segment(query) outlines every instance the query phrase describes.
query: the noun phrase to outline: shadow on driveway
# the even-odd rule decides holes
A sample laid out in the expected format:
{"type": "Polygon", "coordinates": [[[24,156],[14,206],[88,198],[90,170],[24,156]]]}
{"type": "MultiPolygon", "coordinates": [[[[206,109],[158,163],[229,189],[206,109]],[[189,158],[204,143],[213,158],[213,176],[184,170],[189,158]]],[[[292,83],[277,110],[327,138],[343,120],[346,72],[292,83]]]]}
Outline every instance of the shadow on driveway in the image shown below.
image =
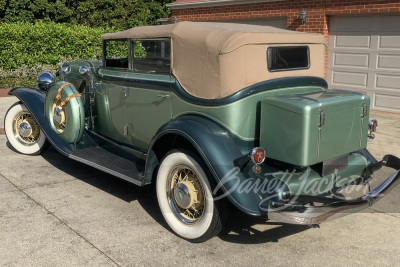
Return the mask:
{"type": "MultiPolygon", "coordinates": [[[[52,146],[40,156],[56,168],[75,178],[93,186],[100,190],[108,193],[124,201],[128,202],[137,201],[152,218],[167,230],[173,233],[168,226],[163,217],[159,208],[156,195],[155,185],[153,184],[142,187],[137,186],[128,182],[66,157],[57,152],[52,146]]],[[[270,222],[264,217],[256,217],[245,214],[239,211],[231,205],[228,221],[223,230],[218,236],[221,240],[232,243],[247,244],[256,244],[272,242],[277,242],[282,238],[302,232],[309,229],[309,226],[287,225],[278,223],[270,222]],[[256,230],[256,224],[258,228],[269,228],[266,230],[256,230]]],[[[19,153],[7,142],[7,147],[16,153],[19,153]]]]}

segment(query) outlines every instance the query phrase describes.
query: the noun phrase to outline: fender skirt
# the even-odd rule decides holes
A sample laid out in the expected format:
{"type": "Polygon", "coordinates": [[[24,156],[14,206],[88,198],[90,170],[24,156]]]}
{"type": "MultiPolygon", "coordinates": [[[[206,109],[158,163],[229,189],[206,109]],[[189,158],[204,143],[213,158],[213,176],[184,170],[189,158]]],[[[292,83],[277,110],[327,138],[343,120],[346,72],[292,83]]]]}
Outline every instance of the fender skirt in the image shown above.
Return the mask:
{"type": "Polygon", "coordinates": [[[257,216],[266,215],[266,211],[259,209],[260,201],[266,199],[271,198],[271,195],[275,195],[279,192],[274,192],[268,195],[260,190],[254,189],[258,182],[260,186],[266,180],[276,180],[276,178],[260,176],[251,171],[250,163],[242,171],[236,166],[235,162],[243,156],[238,146],[234,143],[227,130],[216,123],[206,118],[198,116],[182,116],[171,121],[162,127],[152,142],[147,156],[145,177],[149,178],[146,183],[150,183],[153,175],[153,171],[159,163],[154,151],[152,149],[153,146],[159,139],[168,134],[178,135],[186,139],[194,146],[213,176],[216,182],[216,189],[220,190],[218,198],[222,197],[226,197],[240,210],[248,214],[257,216]],[[241,190],[251,186],[253,186],[252,190],[241,190]]]}

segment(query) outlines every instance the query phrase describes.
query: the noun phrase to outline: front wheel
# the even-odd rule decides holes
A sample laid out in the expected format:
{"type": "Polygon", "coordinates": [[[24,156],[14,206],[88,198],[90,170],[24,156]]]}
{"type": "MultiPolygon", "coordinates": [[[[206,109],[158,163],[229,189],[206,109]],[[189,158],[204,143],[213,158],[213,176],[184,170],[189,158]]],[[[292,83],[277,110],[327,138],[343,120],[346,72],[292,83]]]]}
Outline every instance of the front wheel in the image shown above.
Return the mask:
{"type": "Polygon", "coordinates": [[[212,193],[212,188],[210,185],[213,181],[208,179],[208,172],[198,157],[189,151],[183,151],[175,150],[167,154],[162,161],[158,173],[156,187],[158,202],[162,213],[166,221],[172,230],[180,236],[192,242],[203,242],[211,238],[219,233],[227,216],[227,206],[224,200],[215,202],[212,193]]]}
{"type": "Polygon", "coordinates": [[[4,122],[5,132],[7,138],[11,145],[19,152],[23,154],[32,155],[36,155],[41,153],[49,145],[43,132],[33,116],[30,114],[25,105],[18,103],[16,103],[7,111],[4,122]]]}

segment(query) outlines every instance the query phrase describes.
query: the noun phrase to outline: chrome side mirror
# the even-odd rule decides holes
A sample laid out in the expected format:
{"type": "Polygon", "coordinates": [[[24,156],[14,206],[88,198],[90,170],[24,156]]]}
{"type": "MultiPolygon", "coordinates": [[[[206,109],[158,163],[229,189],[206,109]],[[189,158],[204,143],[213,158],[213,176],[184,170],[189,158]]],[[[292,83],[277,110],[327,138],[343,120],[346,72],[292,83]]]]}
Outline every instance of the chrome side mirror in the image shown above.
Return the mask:
{"type": "Polygon", "coordinates": [[[40,90],[44,90],[45,91],[49,89],[51,85],[55,83],[56,80],[55,79],[54,75],[48,72],[44,72],[40,74],[37,79],[37,83],[40,90]]]}

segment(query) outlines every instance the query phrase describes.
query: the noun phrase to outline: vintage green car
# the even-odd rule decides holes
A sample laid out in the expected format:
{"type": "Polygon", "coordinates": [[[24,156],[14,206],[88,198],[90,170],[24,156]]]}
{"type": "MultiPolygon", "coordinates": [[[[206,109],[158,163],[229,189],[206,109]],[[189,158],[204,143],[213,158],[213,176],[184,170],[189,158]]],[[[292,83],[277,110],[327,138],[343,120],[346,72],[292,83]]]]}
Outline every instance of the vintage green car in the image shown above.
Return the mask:
{"type": "Polygon", "coordinates": [[[373,138],[377,125],[376,119],[369,121],[370,97],[360,93],[328,89],[324,76],[326,41],[323,35],[288,31],[269,27],[222,23],[194,22],[182,22],[169,25],[138,27],[121,32],[102,35],[103,55],[101,61],[82,60],[66,63],[61,68],[61,81],[56,82],[52,74],[44,73],[38,77],[38,88],[16,88],[9,92],[21,100],[9,109],[5,119],[5,130],[9,143],[22,154],[40,154],[49,142],[63,155],[111,174],[140,186],[155,183],[159,206],[167,223],[176,234],[192,242],[202,242],[218,234],[227,220],[230,205],[247,214],[267,217],[278,222],[316,226],[320,223],[369,207],[400,182],[400,160],[388,154],[379,162],[366,150],[367,138],[373,138]],[[346,198],[339,192],[348,186],[368,183],[372,174],[383,166],[392,167],[396,171],[376,188],[355,198],[346,198]]]}

